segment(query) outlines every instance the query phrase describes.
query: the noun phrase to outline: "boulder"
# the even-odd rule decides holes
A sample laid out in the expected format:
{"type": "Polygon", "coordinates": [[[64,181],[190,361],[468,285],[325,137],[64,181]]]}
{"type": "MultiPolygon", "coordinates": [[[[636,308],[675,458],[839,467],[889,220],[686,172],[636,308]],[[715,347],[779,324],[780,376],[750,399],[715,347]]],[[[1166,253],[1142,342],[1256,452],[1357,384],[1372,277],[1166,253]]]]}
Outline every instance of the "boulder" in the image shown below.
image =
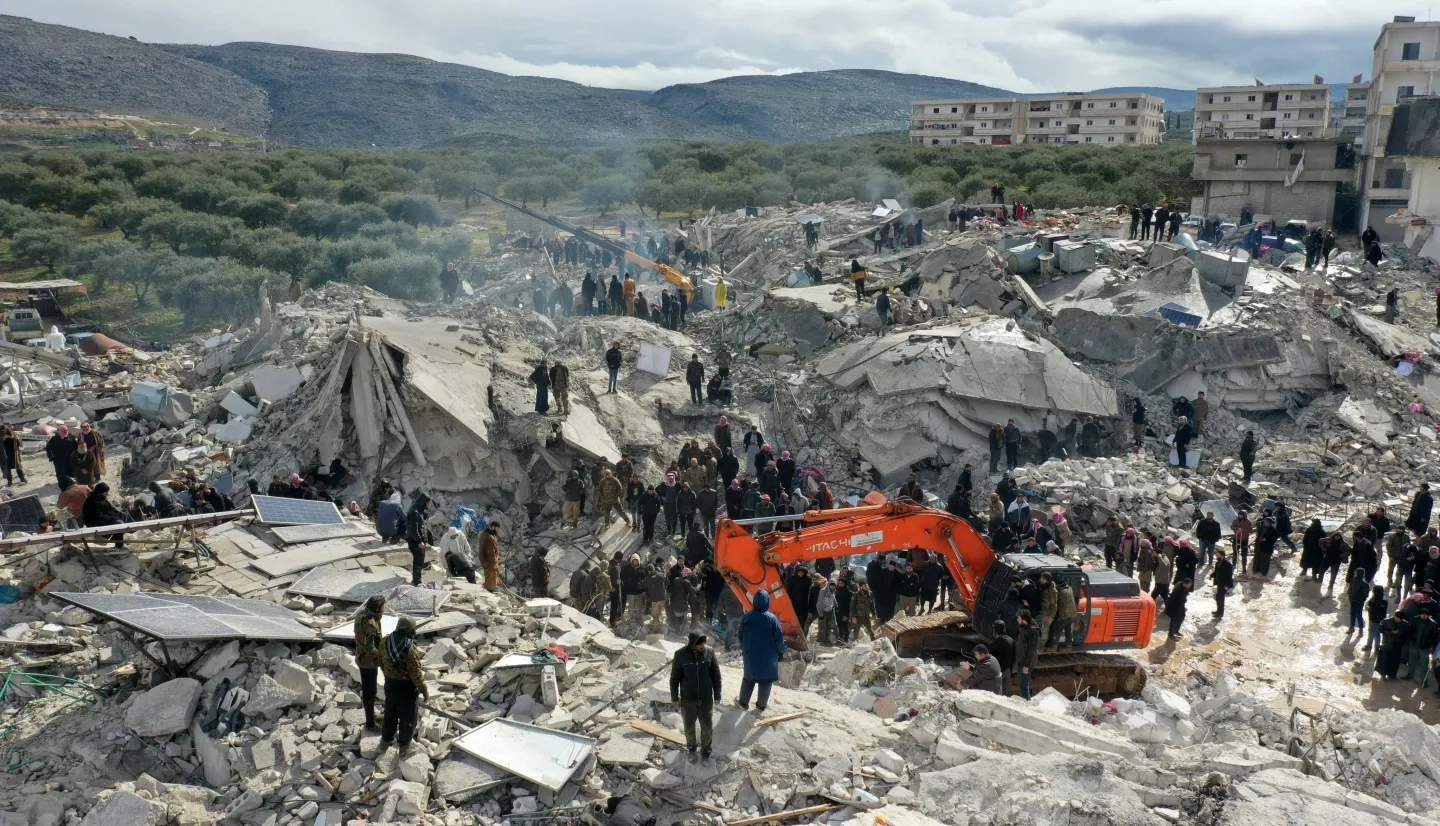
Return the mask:
{"type": "Polygon", "coordinates": [[[195,679],[181,678],[169,681],[153,688],[136,698],[128,709],[125,719],[126,726],[140,735],[150,737],[166,736],[183,731],[188,727],[196,710],[203,685],[195,679]]]}

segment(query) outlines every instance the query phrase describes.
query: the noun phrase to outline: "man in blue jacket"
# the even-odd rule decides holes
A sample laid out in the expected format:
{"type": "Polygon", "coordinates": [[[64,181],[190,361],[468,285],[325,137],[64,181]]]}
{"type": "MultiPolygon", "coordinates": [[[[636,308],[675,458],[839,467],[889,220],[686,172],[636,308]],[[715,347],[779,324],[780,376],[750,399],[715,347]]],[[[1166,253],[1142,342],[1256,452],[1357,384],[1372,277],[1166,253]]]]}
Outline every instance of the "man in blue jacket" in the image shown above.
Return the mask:
{"type": "Polygon", "coordinates": [[[737,706],[749,710],[752,691],[758,684],[757,712],[763,712],[767,706],[772,684],[779,678],[778,663],[786,650],[781,623],[773,613],[769,612],[770,598],[768,591],[761,589],[754,594],[751,610],[741,619],[739,632],[744,668],[737,706]]]}

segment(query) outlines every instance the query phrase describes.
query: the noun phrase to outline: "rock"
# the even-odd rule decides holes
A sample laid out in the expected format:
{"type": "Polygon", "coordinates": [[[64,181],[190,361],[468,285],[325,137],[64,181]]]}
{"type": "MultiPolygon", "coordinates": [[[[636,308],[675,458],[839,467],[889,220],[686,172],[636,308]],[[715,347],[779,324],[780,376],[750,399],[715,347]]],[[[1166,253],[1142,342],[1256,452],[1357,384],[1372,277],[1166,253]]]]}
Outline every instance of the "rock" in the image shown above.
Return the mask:
{"type": "Polygon", "coordinates": [[[276,665],[274,676],[276,682],[283,687],[295,693],[297,697],[296,704],[307,705],[313,701],[315,690],[315,684],[309,671],[293,662],[283,661],[276,665]]]}
{"type": "Polygon", "coordinates": [[[223,671],[236,663],[240,655],[239,641],[232,640],[209,654],[205,658],[197,668],[195,672],[196,677],[202,680],[210,680],[217,676],[223,671]]]}
{"type": "Polygon", "coordinates": [[[136,698],[128,709],[125,719],[126,726],[142,736],[153,737],[170,735],[185,730],[193,717],[201,694],[202,684],[195,679],[182,678],[169,681],[153,688],[136,698]]]}
{"type": "Polygon", "coordinates": [[[418,750],[399,761],[399,767],[404,780],[416,783],[424,783],[428,781],[431,768],[431,763],[429,757],[418,750]]]}
{"type": "Polygon", "coordinates": [[[307,801],[295,812],[296,816],[302,820],[309,820],[315,817],[319,812],[319,804],[314,801],[307,801]]]}
{"type": "Polygon", "coordinates": [[[418,815],[424,813],[428,804],[429,788],[423,784],[414,782],[396,779],[389,782],[385,788],[383,796],[394,797],[397,802],[396,812],[406,815],[418,815]]]}
{"type": "Polygon", "coordinates": [[[681,785],[684,781],[680,777],[660,769],[651,767],[641,772],[643,781],[651,788],[659,790],[675,788],[681,785]]]}
{"type": "Polygon", "coordinates": [[[888,720],[894,718],[897,712],[897,705],[895,701],[892,697],[886,696],[877,698],[874,702],[870,710],[874,714],[878,717],[888,720]]]}
{"type": "Polygon", "coordinates": [[[201,730],[199,722],[197,720],[191,727],[191,735],[197,755],[200,758],[206,783],[215,788],[222,788],[230,782],[231,774],[231,767],[224,748],[219,745],[201,730]]]}
{"type": "Polygon", "coordinates": [[[164,805],[150,801],[133,793],[124,791],[116,791],[91,810],[81,822],[80,826],[158,826],[166,821],[166,809],[164,805]]]}
{"type": "Polygon", "coordinates": [[[300,695],[284,686],[268,675],[262,675],[250,693],[249,699],[242,710],[246,715],[260,715],[276,711],[300,703],[300,695]]]}

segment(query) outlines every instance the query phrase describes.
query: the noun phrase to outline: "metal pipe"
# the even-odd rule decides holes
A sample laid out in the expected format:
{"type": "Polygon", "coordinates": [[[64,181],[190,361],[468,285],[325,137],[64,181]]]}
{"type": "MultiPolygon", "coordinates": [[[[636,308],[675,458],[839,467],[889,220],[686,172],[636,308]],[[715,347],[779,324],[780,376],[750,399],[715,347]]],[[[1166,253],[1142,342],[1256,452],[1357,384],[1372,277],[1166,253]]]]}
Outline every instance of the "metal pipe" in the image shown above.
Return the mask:
{"type": "Polygon", "coordinates": [[[161,528],[198,524],[211,521],[227,521],[257,514],[253,508],[208,514],[198,514],[114,525],[83,528],[58,532],[0,539],[0,549],[17,548],[51,542],[57,542],[161,528]]]}

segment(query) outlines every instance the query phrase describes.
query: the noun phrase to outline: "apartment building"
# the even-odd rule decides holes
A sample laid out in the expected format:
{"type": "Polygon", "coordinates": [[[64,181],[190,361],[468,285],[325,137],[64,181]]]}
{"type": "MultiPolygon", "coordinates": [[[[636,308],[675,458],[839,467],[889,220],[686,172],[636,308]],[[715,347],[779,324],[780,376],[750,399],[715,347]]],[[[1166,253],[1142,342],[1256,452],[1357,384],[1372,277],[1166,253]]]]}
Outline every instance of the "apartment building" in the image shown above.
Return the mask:
{"type": "Polygon", "coordinates": [[[1192,178],[1200,185],[1201,194],[1193,198],[1190,212],[1201,215],[1235,218],[1248,208],[1259,220],[1272,219],[1282,224],[1290,220],[1318,221],[1328,225],[1333,222],[1337,189],[1342,184],[1353,179],[1355,160],[1348,142],[1332,137],[1310,139],[1257,139],[1203,138],[1195,142],[1192,178]]]}
{"type": "Polygon", "coordinates": [[[1357,79],[1346,86],[1346,100],[1335,103],[1334,108],[1336,115],[1331,124],[1336,130],[1338,136],[1352,139],[1357,149],[1362,149],[1367,106],[1372,83],[1357,79]]]}
{"type": "Polygon", "coordinates": [[[1193,141],[1263,139],[1322,139],[1334,136],[1330,124],[1331,88],[1323,83],[1311,83],[1200,88],[1196,93],[1193,141]]]}
{"type": "Polygon", "coordinates": [[[967,144],[1008,145],[1021,143],[1088,144],[1111,146],[1157,145],[1165,128],[1163,99],[1145,94],[1070,94],[1006,98],[981,98],[946,101],[916,101],[911,104],[910,142],[917,145],[950,146],[967,144]]]}
{"type": "Polygon", "coordinates": [[[916,101],[911,103],[910,138],[912,144],[947,146],[967,144],[982,145],[1008,145],[1021,142],[1016,137],[1023,135],[1023,118],[1017,126],[1016,119],[1025,106],[1025,98],[1014,97],[1010,98],[979,98],[943,101],[938,100],[916,101]]]}
{"type": "Polygon", "coordinates": [[[1385,242],[1403,242],[1404,227],[1385,223],[1384,218],[1409,203],[1411,177],[1402,159],[1389,157],[1386,148],[1395,107],[1414,98],[1440,95],[1436,74],[1440,71],[1440,22],[1418,22],[1412,17],[1396,16],[1392,22],[1384,24],[1373,48],[1372,74],[1365,102],[1365,123],[1361,142],[1360,227],[1372,226],[1385,242]]]}

